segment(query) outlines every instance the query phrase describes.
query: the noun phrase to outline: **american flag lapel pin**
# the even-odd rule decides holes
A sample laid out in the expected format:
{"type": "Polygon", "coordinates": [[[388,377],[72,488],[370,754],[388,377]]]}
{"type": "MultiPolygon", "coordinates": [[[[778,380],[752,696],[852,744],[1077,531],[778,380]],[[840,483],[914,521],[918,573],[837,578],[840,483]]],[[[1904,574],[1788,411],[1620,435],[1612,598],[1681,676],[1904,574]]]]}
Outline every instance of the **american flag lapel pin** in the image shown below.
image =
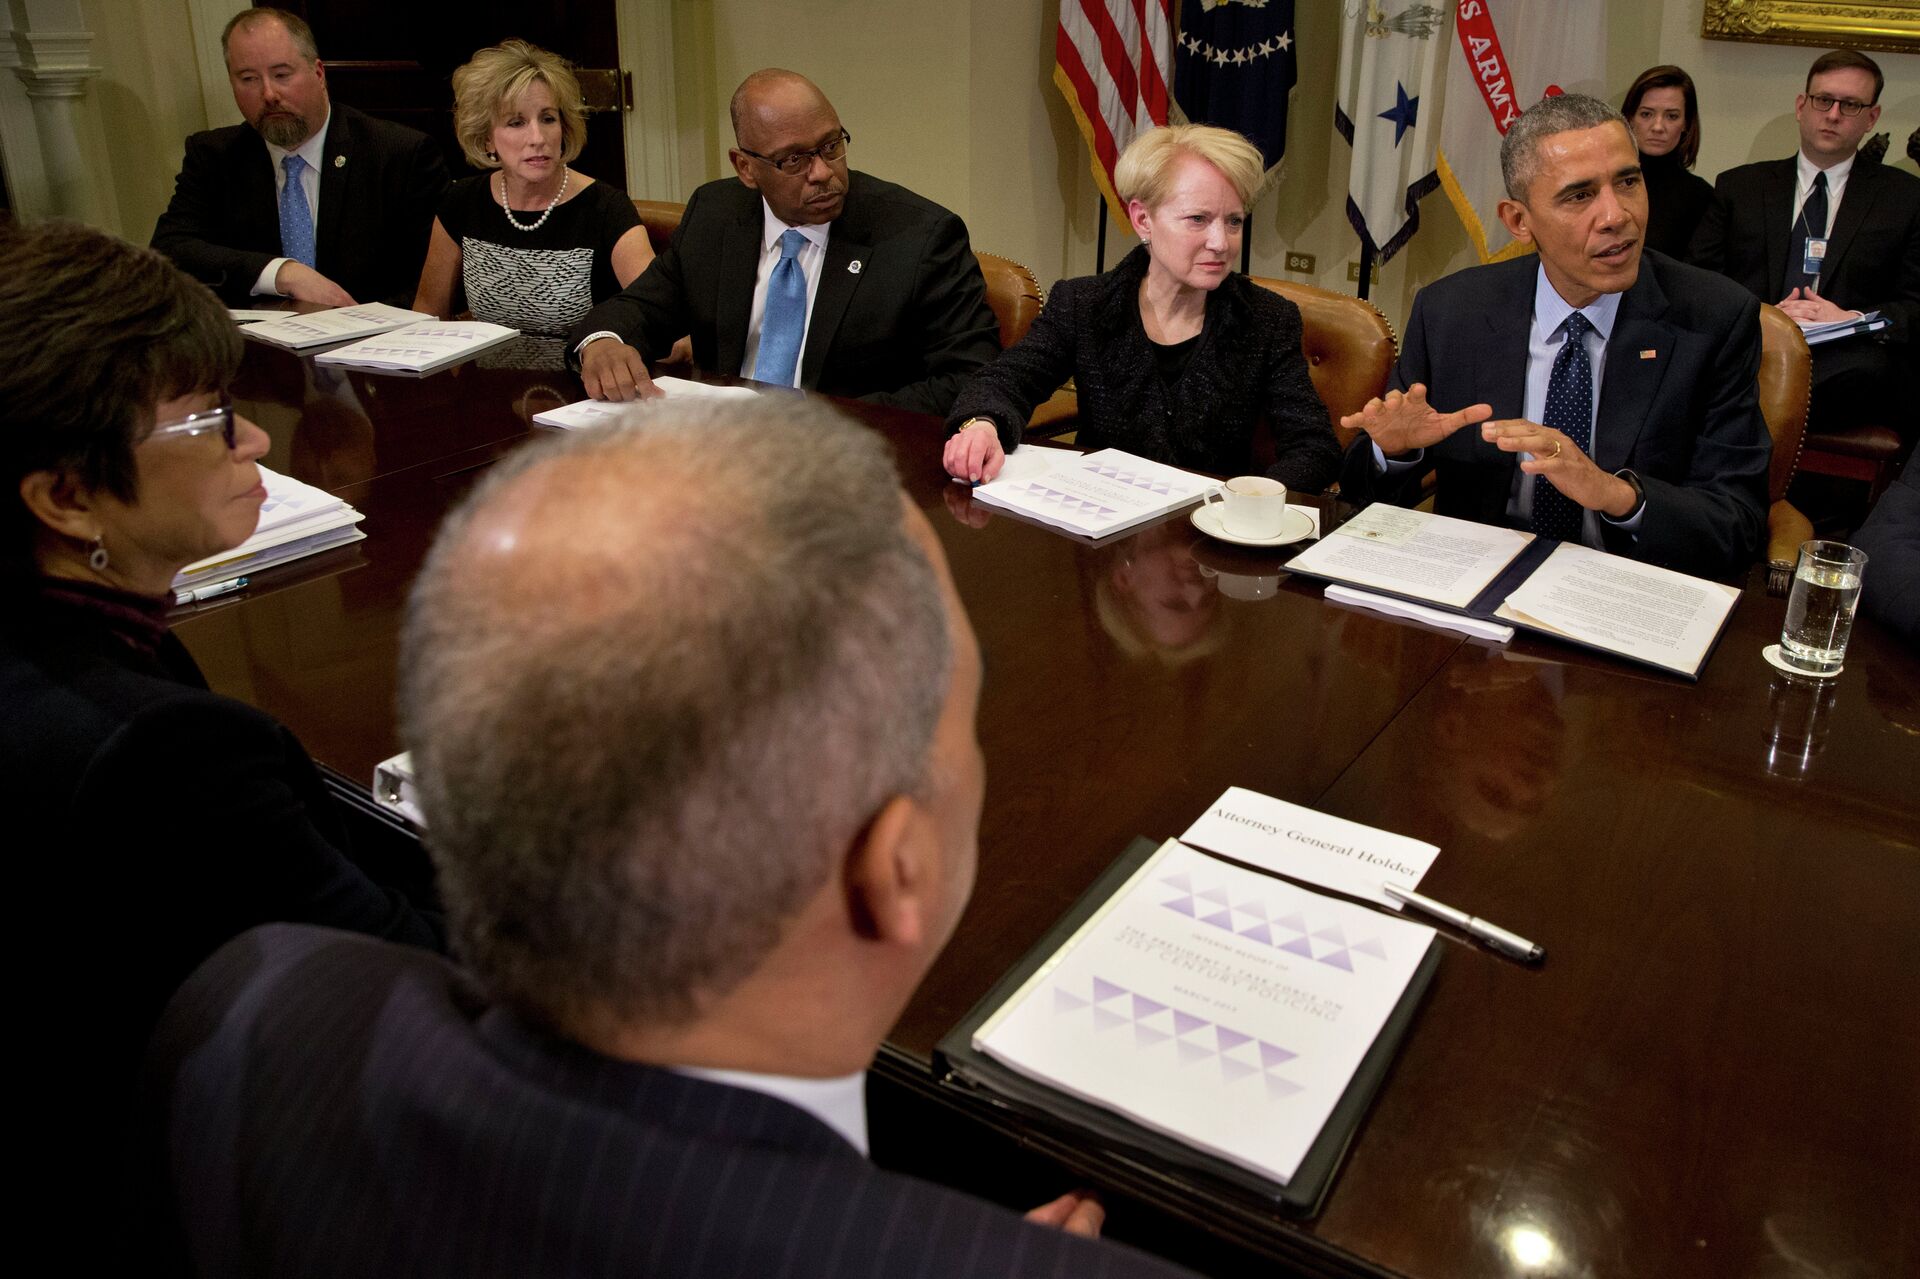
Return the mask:
{"type": "Polygon", "coordinates": [[[1639,356],[1640,360],[1652,360],[1657,358],[1657,350],[1649,348],[1640,351],[1639,356]]]}

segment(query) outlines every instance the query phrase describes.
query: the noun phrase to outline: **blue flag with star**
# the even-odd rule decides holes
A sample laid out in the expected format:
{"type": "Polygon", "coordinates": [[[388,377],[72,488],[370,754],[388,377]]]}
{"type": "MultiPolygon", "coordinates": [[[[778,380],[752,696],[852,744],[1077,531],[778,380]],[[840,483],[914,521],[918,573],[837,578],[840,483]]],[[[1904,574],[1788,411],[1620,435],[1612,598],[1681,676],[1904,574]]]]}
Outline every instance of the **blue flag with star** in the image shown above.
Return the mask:
{"type": "Polygon", "coordinates": [[[1334,127],[1352,148],[1346,212],[1355,233],[1380,263],[1389,260],[1412,238],[1419,226],[1419,202],[1441,185],[1436,165],[1437,124],[1450,38],[1450,10],[1421,0],[1376,0],[1349,13],[1342,33],[1334,127]]]}
{"type": "Polygon", "coordinates": [[[1258,4],[1242,0],[1185,0],[1181,7],[1180,30],[1176,40],[1174,97],[1189,121],[1235,129],[1257,144],[1269,169],[1281,161],[1286,147],[1289,98],[1298,78],[1293,0],[1266,0],[1258,4]]]}

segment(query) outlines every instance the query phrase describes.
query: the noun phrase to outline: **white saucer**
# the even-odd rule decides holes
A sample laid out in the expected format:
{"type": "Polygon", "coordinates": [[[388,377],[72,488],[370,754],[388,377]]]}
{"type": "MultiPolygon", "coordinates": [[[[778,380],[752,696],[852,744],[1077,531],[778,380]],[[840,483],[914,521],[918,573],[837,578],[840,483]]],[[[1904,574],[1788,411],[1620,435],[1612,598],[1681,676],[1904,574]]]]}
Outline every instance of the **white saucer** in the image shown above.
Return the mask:
{"type": "Polygon", "coordinates": [[[1291,506],[1286,510],[1281,534],[1270,538],[1249,538],[1229,532],[1221,522],[1219,504],[1207,502],[1194,510],[1189,518],[1193,526],[1208,536],[1242,546],[1262,548],[1286,546],[1312,537],[1314,526],[1311,517],[1304,511],[1291,506]]]}
{"type": "Polygon", "coordinates": [[[1762,648],[1762,656],[1769,664],[1786,673],[1812,679],[1830,679],[1841,673],[1843,666],[1827,672],[1809,671],[1793,665],[1784,658],[1779,644],[1771,644],[1762,648]]]}

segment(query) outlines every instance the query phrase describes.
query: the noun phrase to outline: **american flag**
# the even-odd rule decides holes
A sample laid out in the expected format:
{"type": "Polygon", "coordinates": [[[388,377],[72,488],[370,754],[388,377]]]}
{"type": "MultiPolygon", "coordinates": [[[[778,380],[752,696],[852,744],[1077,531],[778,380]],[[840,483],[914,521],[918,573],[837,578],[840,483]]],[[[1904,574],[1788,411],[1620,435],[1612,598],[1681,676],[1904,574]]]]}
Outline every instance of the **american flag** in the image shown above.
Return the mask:
{"type": "Polygon", "coordinates": [[[1062,0],[1057,34],[1054,79],[1072,111],[1091,154],[1093,176],[1115,219],[1124,224],[1127,215],[1113,189],[1113,169],[1119,155],[1138,133],[1167,122],[1173,46],[1171,0],[1062,0]]]}

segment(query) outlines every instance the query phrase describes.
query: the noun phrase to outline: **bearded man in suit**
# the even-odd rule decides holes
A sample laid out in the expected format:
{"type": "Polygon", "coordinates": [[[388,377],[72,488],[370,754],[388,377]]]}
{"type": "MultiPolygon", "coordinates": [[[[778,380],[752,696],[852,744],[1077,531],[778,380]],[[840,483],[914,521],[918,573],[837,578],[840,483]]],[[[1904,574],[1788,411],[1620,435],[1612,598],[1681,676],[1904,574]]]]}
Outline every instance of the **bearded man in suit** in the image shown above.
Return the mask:
{"type": "Polygon", "coordinates": [[[280,9],[245,8],[229,22],[222,38],[230,84],[245,123],[191,135],[171,202],[156,225],[151,244],[236,307],[263,295],[339,307],[366,300],[410,304],[417,285],[433,219],[449,182],[438,148],[423,134],[332,102],[313,35],[304,20],[280,9]]]}

